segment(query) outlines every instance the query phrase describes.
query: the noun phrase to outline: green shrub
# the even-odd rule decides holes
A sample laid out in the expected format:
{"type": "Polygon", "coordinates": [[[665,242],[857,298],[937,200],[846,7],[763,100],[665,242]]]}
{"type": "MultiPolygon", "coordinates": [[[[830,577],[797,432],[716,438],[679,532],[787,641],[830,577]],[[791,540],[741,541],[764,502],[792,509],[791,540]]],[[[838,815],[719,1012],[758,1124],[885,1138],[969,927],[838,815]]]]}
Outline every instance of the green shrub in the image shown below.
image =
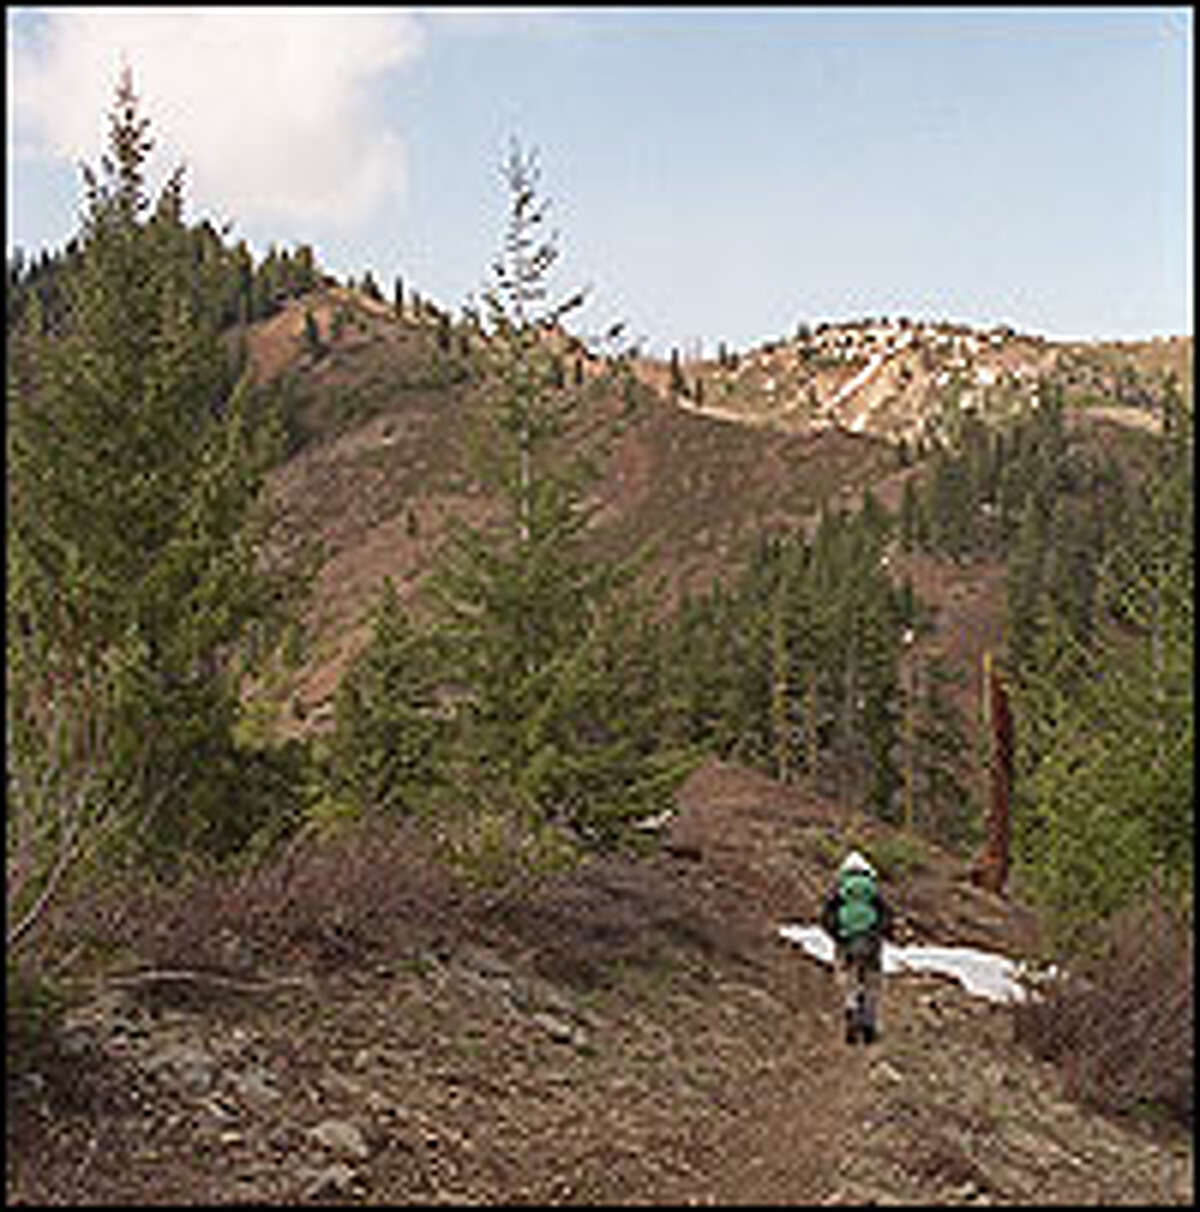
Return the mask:
{"type": "Polygon", "coordinates": [[[890,882],[904,882],[916,874],[929,868],[929,859],[924,843],[912,835],[899,832],[879,837],[868,850],[869,855],[874,862],[882,878],[890,882]]]}

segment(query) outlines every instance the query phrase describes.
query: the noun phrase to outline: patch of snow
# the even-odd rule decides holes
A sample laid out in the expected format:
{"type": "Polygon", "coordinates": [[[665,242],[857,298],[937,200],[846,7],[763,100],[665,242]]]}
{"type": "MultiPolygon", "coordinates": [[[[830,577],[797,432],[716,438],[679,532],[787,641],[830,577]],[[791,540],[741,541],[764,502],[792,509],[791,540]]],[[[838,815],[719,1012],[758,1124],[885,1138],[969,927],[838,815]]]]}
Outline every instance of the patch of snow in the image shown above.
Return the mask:
{"type": "MultiPolygon", "coordinates": [[[[1006,956],[969,947],[927,946],[900,946],[884,942],[882,959],[884,975],[893,975],[908,971],[936,972],[959,980],[968,994],[997,1002],[1024,1001],[1025,990],[1018,980],[1020,965],[1006,956]]],[[[833,942],[821,927],[790,923],[777,927],[781,937],[802,947],[805,952],[821,962],[832,966],[834,959],[833,942]]]]}

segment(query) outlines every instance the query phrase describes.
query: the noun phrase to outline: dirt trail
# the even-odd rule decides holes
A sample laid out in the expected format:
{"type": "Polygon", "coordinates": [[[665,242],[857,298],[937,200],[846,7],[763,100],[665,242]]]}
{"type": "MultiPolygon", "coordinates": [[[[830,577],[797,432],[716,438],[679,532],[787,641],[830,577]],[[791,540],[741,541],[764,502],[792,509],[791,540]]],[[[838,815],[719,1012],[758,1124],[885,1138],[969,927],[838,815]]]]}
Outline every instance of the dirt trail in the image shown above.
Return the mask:
{"type": "MultiPolygon", "coordinates": [[[[636,862],[604,859],[546,884],[537,893],[481,915],[392,920],[357,949],[330,932],[315,952],[267,956],[259,976],[299,979],[269,995],[179,983],[112,988],[71,1009],[59,1052],[8,1084],[6,1192],[9,1202],[558,1203],[1169,1202],[1192,1203],[1191,1141],[1164,1141],[1112,1124],[1064,1100],[1057,1074],[1015,1049],[1006,1010],[969,997],[953,982],[922,974],[886,980],[879,1041],[869,1049],[844,1045],[830,971],[776,933],[780,921],[812,916],[847,824],[833,808],[750,772],[713,762],[688,781],[663,854],[636,862]]],[[[939,941],[999,945],[1006,927],[1003,906],[954,884],[954,866],[940,866],[894,893],[910,928],[939,941]]]]}

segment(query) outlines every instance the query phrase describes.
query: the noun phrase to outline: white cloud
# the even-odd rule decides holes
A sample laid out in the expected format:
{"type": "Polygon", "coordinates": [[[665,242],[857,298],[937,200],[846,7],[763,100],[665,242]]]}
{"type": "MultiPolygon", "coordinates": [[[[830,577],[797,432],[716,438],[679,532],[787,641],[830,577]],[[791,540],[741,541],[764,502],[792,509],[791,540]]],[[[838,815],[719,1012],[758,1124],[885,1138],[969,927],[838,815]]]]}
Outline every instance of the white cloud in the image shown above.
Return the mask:
{"type": "Polygon", "coordinates": [[[108,9],[48,10],[41,34],[10,47],[10,104],[18,114],[9,141],[28,151],[32,139],[50,154],[96,164],[107,137],[107,116],[122,63],[128,63],[155,141],[155,164],[170,168],[182,160],[188,165],[188,196],[200,212],[241,223],[262,219],[351,225],[404,187],[404,140],[371,108],[368,86],[374,79],[411,61],[424,48],[424,28],[411,13],[381,10],[300,8],[108,9]]]}

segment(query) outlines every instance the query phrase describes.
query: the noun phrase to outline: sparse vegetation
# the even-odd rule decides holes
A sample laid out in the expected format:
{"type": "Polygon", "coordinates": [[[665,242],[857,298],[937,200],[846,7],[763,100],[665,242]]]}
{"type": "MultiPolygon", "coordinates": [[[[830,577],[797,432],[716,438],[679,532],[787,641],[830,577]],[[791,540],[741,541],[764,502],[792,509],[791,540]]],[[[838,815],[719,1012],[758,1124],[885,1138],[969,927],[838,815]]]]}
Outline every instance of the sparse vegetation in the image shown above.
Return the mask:
{"type": "Polygon", "coordinates": [[[929,868],[930,860],[927,850],[918,838],[910,834],[897,833],[878,838],[871,848],[871,856],[884,880],[895,885],[904,885],[919,873],[929,868]]]}
{"type": "Polygon", "coordinates": [[[1059,1064],[1065,1075],[1068,1093],[1106,1112],[1151,1122],[1169,1120],[1191,1130],[1194,1119],[1194,928],[1190,906],[1182,912],[1176,899],[1152,895],[1126,908],[1105,927],[1102,946],[1090,960],[1076,964],[1071,975],[1038,982],[1037,995],[1015,1010],[1016,1038],[1038,1056],[1059,1064]]]}
{"type": "Polygon", "coordinates": [[[320,331],[316,318],[310,309],[305,310],[305,319],[304,340],[307,351],[314,357],[319,357],[324,351],[324,346],[320,336],[320,331]]]}
{"type": "MultiPolygon", "coordinates": [[[[690,389],[676,350],[669,361],[588,353],[541,293],[557,247],[540,240],[536,163],[513,149],[508,232],[484,318],[465,308],[461,322],[396,277],[390,315],[319,275],[311,249],[271,250],[260,265],[205,224],[184,226],[178,178],[146,215],[136,192],[93,181],[85,230],[60,255],[9,269],[8,941],[9,1189],[13,1201],[198,1197],[242,1198],[242,1162],[275,1181],[301,1146],[290,1122],[320,1089],[324,1113],[370,1126],[356,1195],[488,1202],[833,1196],[834,1170],[796,1140],[828,1136],[827,1085],[849,1122],[877,1113],[878,1186],[838,1173],[841,1196],[961,1202],[967,1181],[996,1199],[1154,1197],[1167,1157],[1122,1134],[1090,1153],[1096,1121],[1066,1122],[1056,1082],[1010,1044],[1056,1064],[1067,1096],[1165,1133],[1193,1121],[1191,349],[1058,348],[1028,337],[885,319],[797,326],[796,336],[687,367],[695,410],[667,407],[690,389]],[[1066,973],[1010,1015],[909,976],[889,987],[883,1060],[849,1080],[830,1039],[826,976],[773,937],[779,920],[808,916],[847,845],[868,850],[923,941],[976,943],[1057,961],[1066,973]],[[1014,875],[1007,907],[963,883],[964,859],[980,841],[972,649],[1000,633],[1018,726],[1014,875]],[[207,1105],[138,1065],[195,1027],[193,1052],[221,1051],[207,1105]],[[245,1103],[232,1021],[285,1096],[245,1103]],[[319,535],[325,563],[302,627],[292,558],[319,535]],[[116,1004],[154,1010],[114,1048],[103,1030],[116,1004]],[[1089,1158],[1069,1171],[1021,1150],[1044,1138],[1089,1158]],[[1154,422],[1143,433],[1104,427],[1102,413],[1119,404],[1154,422]],[[269,527],[241,529],[268,494],[278,507],[269,527]],[[868,353],[888,360],[876,381],[853,382],[868,353]],[[987,380],[993,349],[1022,366],[987,380]],[[101,396],[82,366],[115,368],[101,396]],[[356,1076],[332,1096],[324,1078],[352,1065],[356,1076]],[[1015,929],[1034,910],[1042,948],[1015,929]],[[389,1098],[407,1108],[402,1147],[389,1098]]],[[[114,120],[123,182],[139,181],[141,128],[132,110],[114,120]]],[[[254,1198],[296,1201],[308,1188],[291,1173],[254,1198]]]]}

